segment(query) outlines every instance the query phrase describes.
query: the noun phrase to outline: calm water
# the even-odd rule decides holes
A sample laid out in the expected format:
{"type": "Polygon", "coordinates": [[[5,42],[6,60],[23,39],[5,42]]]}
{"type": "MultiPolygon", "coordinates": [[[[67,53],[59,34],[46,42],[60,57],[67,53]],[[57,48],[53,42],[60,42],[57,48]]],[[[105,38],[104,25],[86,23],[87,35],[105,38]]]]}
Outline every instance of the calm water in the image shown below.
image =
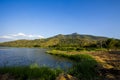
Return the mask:
{"type": "Polygon", "coordinates": [[[45,49],[33,48],[11,48],[5,47],[7,48],[3,47],[0,47],[0,67],[7,66],[27,66],[32,64],[36,64],[35,63],[39,65],[40,66],[46,66],[54,68],[58,67],[63,68],[63,69],[71,66],[72,65],[72,61],[71,61],[67,59],[52,55],[48,54],[45,53],[46,50],[45,49]]]}

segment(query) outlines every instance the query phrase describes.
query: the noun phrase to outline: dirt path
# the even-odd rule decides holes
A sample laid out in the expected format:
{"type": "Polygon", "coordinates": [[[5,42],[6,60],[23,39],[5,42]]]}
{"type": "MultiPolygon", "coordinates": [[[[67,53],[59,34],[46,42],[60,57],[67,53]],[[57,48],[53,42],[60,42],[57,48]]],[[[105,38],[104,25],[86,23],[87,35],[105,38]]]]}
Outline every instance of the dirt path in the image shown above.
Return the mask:
{"type": "Polygon", "coordinates": [[[92,52],[88,53],[90,54],[102,65],[100,71],[101,75],[103,75],[105,79],[106,80],[120,80],[120,51],[108,51],[110,52],[104,51],[99,51],[97,52],[92,52]]]}

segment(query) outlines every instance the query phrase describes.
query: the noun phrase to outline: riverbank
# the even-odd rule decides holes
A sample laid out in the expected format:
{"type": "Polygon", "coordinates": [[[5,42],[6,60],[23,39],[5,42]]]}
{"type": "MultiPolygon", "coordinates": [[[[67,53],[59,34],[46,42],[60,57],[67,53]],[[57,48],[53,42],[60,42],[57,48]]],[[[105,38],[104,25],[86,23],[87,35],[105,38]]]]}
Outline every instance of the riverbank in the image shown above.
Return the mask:
{"type": "Polygon", "coordinates": [[[61,70],[60,68],[58,69],[53,69],[46,67],[38,67],[38,65],[36,64],[25,67],[6,67],[0,68],[0,80],[10,80],[8,79],[17,80],[56,80],[60,74],[64,73],[65,76],[69,74],[70,75],[77,78],[79,80],[118,80],[120,79],[119,74],[120,76],[120,64],[119,59],[120,55],[118,51],[116,52],[109,51],[111,52],[103,51],[65,51],[55,50],[51,50],[46,52],[49,54],[54,55],[62,57],[67,58],[73,61],[74,63],[72,67],[67,69],[66,71],[61,70]],[[116,62],[114,62],[110,61],[112,60],[116,62]]]}
{"type": "Polygon", "coordinates": [[[55,55],[67,58],[73,61],[74,61],[74,66],[73,64],[72,68],[69,69],[67,73],[78,78],[80,80],[96,80],[102,78],[102,76],[100,76],[97,68],[98,63],[97,62],[91,55],[87,54],[81,54],[75,53],[74,55],[74,52],[68,53],[70,52],[65,51],[53,50],[49,51],[46,52],[53,55],[55,55]]]}
{"type": "MultiPolygon", "coordinates": [[[[119,74],[120,76],[120,52],[118,51],[78,51],[80,52],[76,51],[66,51],[54,50],[50,50],[52,51],[47,51],[47,53],[54,55],[65,57],[66,57],[73,60],[77,62],[77,65],[81,64],[84,68],[80,67],[81,66],[77,67],[76,66],[76,65],[72,65],[76,68],[73,68],[78,70],[73,70],[73,72],[77,72],[75,73],[80,74],[81,72],[82,70],[83,72],[82,74],[85,72],[89,71],[89,74],[92,74],[91,72],[93,71],[94,73],[98,72],[96,73],[98,74],[94,76],[102,76],[98,78],[100,79],[99,80],[107,79],[110,80],[116,80],[120,79],[119,74]],[[90,68],[90,64],[91,65],[93,65],[91,69],[91,71],[87,70],[86,69],[85,65],[83,64],[86,64],[88,69],[89,68],[90,68]],[[86,59],[82,61],[84,62],[82,63],[81,63],[81,59],[86,59]],[[84,56],[85,57],[80,57],[80,56],[84,56]],[[95,69],[96,71],[96,72],[94,72],[95,69]],[[88,63],[89,65],[87,65],[88,63]],[[92,64],[91,63],[92,61],[92,64]]],[[[94,79],[89,78],[85,80],[97,80],[93,78],[93,76],[91,77],[94,79]]],[[[81,74],[80,76],[76,76],[80,78],[81,76],[81,74]]],[[[83,75],[90,76],[86,74],[85,74],[83,75]]],[[[80,79],[82,80],[83,80],[83,79],[80,79]]],[[[85,77],[82,77],[83,78],[85,77]]]]}
{"type": "Polygon", "coordinates": [[[9,79],[18,80],[27,80],[25,79],[30,80],[54,80],[59,77],[57,76],[62,73],[64,73],[66,75],[70,74],[70,75],[74,76],[79,80],[94,80],[99,79],[99,75],[96,69],[98,68],[96,68],[97,62],[89,55],[84,54],[78,55],[72,55],[72,56],[65,54],[59,54],[56,56],[59,56],[67,58],[74,61],[74,65],[70,68],[65,71],[63,71],[60,69],[51,69],[47,67],[38,67],[37,64],[33,65],[29,67],[8,67],[0,68],[0,79],[3,80],[3,79],[5,80],[9,79]]]}
{"type": "Polygon", "coordinates": [[[65,57],[69,55],[69,56],[74,55],[88,55],[93,57],[97,62],[101,63],[102,67],[110,69],[108,68],[114,68],[120,70],[120,51],[67,51],[55,50],[51,50],[46,52],[53,55],[64,56],[62,57],[66,56],[65,57]],[[113,62],[115,63],[112,63],[113,62]]]}

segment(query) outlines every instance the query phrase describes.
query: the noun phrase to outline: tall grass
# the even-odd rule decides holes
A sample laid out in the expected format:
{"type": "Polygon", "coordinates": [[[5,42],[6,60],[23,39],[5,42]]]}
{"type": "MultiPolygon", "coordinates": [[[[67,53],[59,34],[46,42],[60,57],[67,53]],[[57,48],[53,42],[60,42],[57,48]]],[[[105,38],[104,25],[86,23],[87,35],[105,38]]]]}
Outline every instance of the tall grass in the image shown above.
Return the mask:
{"type": "Polygon", "coordinates": [[[98,77],[97,69],[96,68],[97,62],[90,56],[86,54],[82,54],[78,55],[73,55],[72,54],[71,59],[76,61],[76,62],[73,66],[73,67],[69,69],[68,73],[74,76],[75,76],[81,80],[96,80],[98,77]]]}
{"type": "Polygon", "coordinates": [[[63,51],[64,52],[60,51],[57,52],[57,50],[52,50],[54,51],[50,51],[46,52],[51,54],[60,56],[65,57],[69,59],[74,61],[74,65],[66,72],[76,77],[81,80],[98,80],[99,78],[99,76],[98,71],[96,67],[98,63],[97,62],[91,55],[87,54],[67,54],[67,53],[63,51]]]}
{"type": "Polygon", "coordinates": [[[34,80],[32,79],[39,80],[55,80],[55,78],[63,71],[59,69],[51,69],[47,67],[40,67],[36,66],[36,63],[35,66],[33,65],[29,67],[4,67],[0,68],[0,74],[3,75],[1,74],[6,74],[6,73],[14,77],[15,80],[32,80],[30,79],[34,80]]]}

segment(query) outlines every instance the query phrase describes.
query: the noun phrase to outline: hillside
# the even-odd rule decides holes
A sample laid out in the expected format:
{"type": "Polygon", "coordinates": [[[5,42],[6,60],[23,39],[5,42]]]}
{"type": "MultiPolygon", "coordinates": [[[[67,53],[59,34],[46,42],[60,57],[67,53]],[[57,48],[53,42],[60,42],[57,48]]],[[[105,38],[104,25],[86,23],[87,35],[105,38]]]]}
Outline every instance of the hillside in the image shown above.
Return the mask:
{"type": "Polygon", "coordinates": [[[114,39],[115,40],[111,39],[110,41],[110,38],[98,36],[88,35],[82,35],[75,33],[66,35],[60,34],[49,38],[43,39],[27,40],[20,40],[12,41],[8,42],[0,43],[0,46],[20,47],[55,47],[60,48],[65,47],[63,48],[67,47],[71,47],[82,48],[87,48],[91,47],[94,48],[92,47],[98,48],[102,48],[100,47],[108,48],[106,47],[110,44],[109,43],[113,45],[114,44],[118,47],[120,44],[116,44],[119,43],[120,40],[114,39]],[[111,42],[112,40],[112,44],[111,42]]]}
{"type": "Polygon", "coordinates": [[[55,36],[49,38],[53,38],[66,39],[78,39],[76,38],[80,39],[93,40],[102,40],[109,39],[107,37],[97,36],[89,35],[81,34],[83,35],[76,33],[71,33],[73,34],[62,35],[64,34],[59,34],[55,36]]]}

